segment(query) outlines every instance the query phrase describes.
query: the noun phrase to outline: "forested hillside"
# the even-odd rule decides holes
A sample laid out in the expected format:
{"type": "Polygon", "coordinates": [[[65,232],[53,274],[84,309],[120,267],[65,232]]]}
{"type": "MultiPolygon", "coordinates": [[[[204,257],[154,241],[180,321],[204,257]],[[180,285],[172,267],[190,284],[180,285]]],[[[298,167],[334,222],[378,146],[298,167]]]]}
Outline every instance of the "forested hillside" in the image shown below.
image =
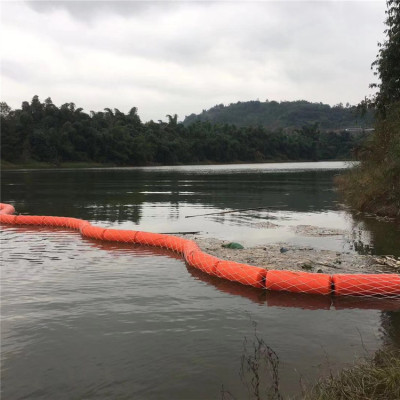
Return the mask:
{"type": "Polygon", "coordinates": [[[239,102],[225,106],[221,104],[204,111],[200,115],[192,114],[184,119],[184,124],[187,125],[197,121],[209,121],[212,123],[225,123],[234,124],[238,126],[262,126],[272,130],[280,129],[291,130],[297,129],[305,125],[310,125],[318,123],[320,130],[340,130],[353,127],[368,128],[373,125],[373,114],[370,112],[362,117],[355,106],[345,105],[339,104],[332,107],[329,105],[321,103],[312,103],[305,101],[288,101],[280,102],[268,101],[263,102],[257,101],[239,102]]]}
{"type": "Polygon", "coordinates": [[[213,124],[209,122],[197,122],[187,125],[178,122],[177,115],[167,116],[168,122],[151,122],[142,123],[135,107],[126,114],[116,109],[107,108],[103,111],[86,113],[72,103],[66,103],[58,107],[48,98],[42,103],[36,95],[31,102],[24,101],[20,109],[12,110],[5,102],[1,103],[1,155],[3,162],[15,164],[28,164],[32,162],[43,162],[52,165],[61,165],[67,162],[82,162],[118,165],[136,165],[210,163],[252,162],[292,160],[348,159],[352,157],[352,149],[358,146],[364,139],[367,133],[334,132],[320,131],[317,124],[304,126],[290,132],[279,130],[274,131],[258,126],[240,127],[229,124],[213,124]]]}

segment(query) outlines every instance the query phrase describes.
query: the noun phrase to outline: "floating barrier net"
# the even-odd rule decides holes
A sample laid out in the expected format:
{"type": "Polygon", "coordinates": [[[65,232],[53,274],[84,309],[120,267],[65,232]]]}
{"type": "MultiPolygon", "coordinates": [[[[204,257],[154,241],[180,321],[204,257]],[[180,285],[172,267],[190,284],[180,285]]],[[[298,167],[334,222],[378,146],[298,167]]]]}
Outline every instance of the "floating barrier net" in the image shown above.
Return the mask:
{"type": "Polygon", "coordinates": [[[395,273],[365,274],[329,274],[298,271],[268,269],[221,259],[203,252],[194,241],[171,235],[130,230],[110,229],[91,225],[88,221],[75,218],[46,216],[14,215],[15,211],[13,205],[0,203],[0,223],[15,225],[31,225],[68,228],[79,231],[82,236],[103,241],[137,244],[165,248],[180,254],[190,266],[212,277],[236,282],[241,284],[271,291],[320,295],[335,297],[342,296],[370,296],[381,297],[398,300],[400,310],[400,274],[395,273]]]}

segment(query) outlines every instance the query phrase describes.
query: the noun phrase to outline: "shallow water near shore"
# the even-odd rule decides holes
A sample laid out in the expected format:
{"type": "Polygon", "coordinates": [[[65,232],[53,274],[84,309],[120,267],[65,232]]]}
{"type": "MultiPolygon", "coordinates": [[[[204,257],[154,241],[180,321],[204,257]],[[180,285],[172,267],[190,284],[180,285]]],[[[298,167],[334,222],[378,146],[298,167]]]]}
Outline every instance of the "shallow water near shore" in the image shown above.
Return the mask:
{"type": "MultiPolygon", "coordinates": [[[[355,359],[388,344],[400,346],[400,317],[392,303],[380,308],[379,302],[368,300],[333,300],[329,297],[292,295],[265,292],[209,277],[189,267],[176,255],[159,249],[104,243],[80,238],[78,233],[56,229],[4,227],[2,231],[2,388],[4,399],[94,398],[149,399],[219,399],[222,385],[238,398],[246,398],[246,388],[239,378],[240,362],[245,336],[250,343],[254,335],[253,323],[257,323],[257,333],[279,356],[280,389],[284,396],[300,393],[300,380],[311,382],[321,374],[337,370],[355,359]]],[[[11,202],[19,213],[79,217],[103,226],[158,232],[174,232],[197,231],[200,237],[240,242],[246,246],[280,243],[344,252],[399,255],[400,231],[395,224],[354,215],[343,209],[333,186],[333,177],[348,166],[344,163],[300,163],[74,170],[8,171],[2,174],[2,202],[11,202]],[[303,230],[295,230],[300,225],[320,227],[340,234],[312,237],[303,230]],[[250,208],[259,209],[232,213],[204,215],[212,213],[250,208]]]]}

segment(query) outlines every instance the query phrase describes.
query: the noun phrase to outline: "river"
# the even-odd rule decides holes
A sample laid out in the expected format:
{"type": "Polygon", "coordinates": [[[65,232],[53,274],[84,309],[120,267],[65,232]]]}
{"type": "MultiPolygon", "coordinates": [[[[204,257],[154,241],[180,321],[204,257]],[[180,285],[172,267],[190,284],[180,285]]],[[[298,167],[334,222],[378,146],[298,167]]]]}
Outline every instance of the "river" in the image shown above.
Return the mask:
{"type": "MultiPolygon", "coordinates": [[[[77,232],[44,228],[2,226],[1,314],[2,394],[7,399],[191,399],[222,399],[221,386],[239,399],[246,398],[251,375],[240,376],[241,358],[260,337],[277,355],[280,393],[285,397],[300,394],[300,382],[310,384],[319,377],[340,369],[386,345],[400,346],[400,312],[373,305],[364,308],[340,302],[333,307],[331,298],[269,293],[209,277],[189,267],[176,255],[164,250],[84,239],[77,232]]],[[[341,162],[301,163],[64,170],[23,170],[2,172],[2,202],[12,203],[20,214],[56,215],[83,218],[102,226],[158,232],[198,231],[200,236],[236,241],[248,246],[277,242],[345,252],[400,255],[400,230],[396,224],[350,213],[342,206],[333,185],[333,177],[349,166],[341,162]],[[292,230],[295,225],[308,225],[345,230],[348,234],[323,237],[310,237],[292,230]],[[279,226],[275,229],[260,229],[260,222],[267,220],[279,226]],[[203,215],[222,211],[266,207],[234,213],[203,215]]],[[[275,379],[267,378],[264,383],[270,387],[275,379]]]]}

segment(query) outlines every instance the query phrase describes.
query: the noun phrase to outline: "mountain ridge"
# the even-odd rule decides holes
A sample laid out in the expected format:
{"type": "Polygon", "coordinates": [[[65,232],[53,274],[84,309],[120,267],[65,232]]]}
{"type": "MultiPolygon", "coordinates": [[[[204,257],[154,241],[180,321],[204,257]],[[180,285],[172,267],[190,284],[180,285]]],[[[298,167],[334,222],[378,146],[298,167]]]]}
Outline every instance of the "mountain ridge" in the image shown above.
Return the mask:
{"type": "Polygon", "coordinates": [[[357,106],[353,106],[348,103],[344,106],[340,103],[334,106],[322,103],[313,103],[305,100],[287,101],[276,102],[275,100],[262,102],[258,100],[253,100],[244,102],[230,103],[229,105],[219,104],[214,106],[207,110],[203,110],[200,114],[196,114],[192,113],[183,120],[183,124],[186,126],[198,121],[204,122],[207,121],[214,124],[231,124],[239,127],[254,126],[261,126],[273,130],[286,130],[291,131],[309,125],[313,125],[317,124],[320,130],[344,130],[350,128],[357,128],[364,129],[373,127],[373,116],[372,112],[367,112],[363,117],[359,112],[357,106]]]}

